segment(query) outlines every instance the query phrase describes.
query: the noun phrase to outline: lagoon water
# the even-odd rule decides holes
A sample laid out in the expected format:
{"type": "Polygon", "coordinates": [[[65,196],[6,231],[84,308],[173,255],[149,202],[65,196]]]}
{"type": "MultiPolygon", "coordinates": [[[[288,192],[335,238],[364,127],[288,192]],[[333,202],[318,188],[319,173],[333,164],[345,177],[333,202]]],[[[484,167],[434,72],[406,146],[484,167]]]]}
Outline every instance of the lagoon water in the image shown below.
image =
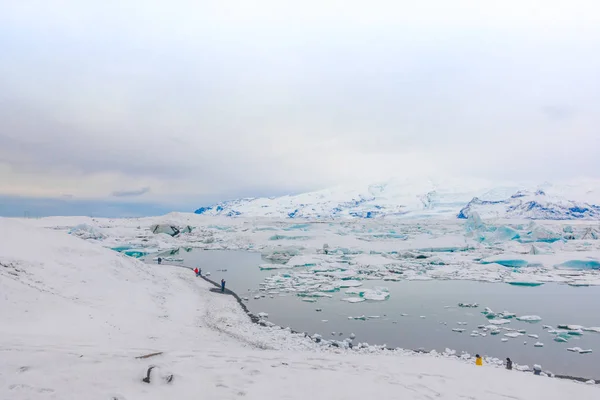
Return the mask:
{"type": "Polygon", "coordinates": [[[315,303],[307,303],[293,293],[282,293],[255,300],[254,296],[261,293],[258,286],[266,278],[279,271],[262,271],[257,266],[264,262],[260,254],[241,251],[182,249],[175,254],[163,256],[180,258],[184,261],[168,263],[202,268],[204,274],[210,271],[213,281],[227,280],[227,287],[242,297],[248,297],[247,306],[252,313],[267,312],[272,323],[310,334],[319,333],[326,339],[342,340],[353,333],[357,336],[353,343],[385,344],[390,347],[443,351],[447,348],[500,358],[510,357],[515,363],[528,365],[539,364],[546,370],[561,374],[600,380],[600,333],[586,332],[581,336],[572,336],[567,343],[554,342],[555,335],[547,332],[543,325],[573,324],[600,327],[600,287],[572,287],[567,285],[547,284],[536,287],[521,287],[505,284],[468,281],[403,281],[397,282],[363,281],[363,288],[386,286],[389,290],[389,300],[352,303],[342,301],[345,289],[334,293],[332,298],[319,298],[315,303]],[[543,320],[534,324],[513,319],[506,327],[526,330],[526,335],[515,338],[507,338],[504,331],[497,335],[471,337],[471,332],[489,323],[481,312],[486,306],[497,312],[508,311],[518,315],[539,315],[543,320]],[[582,354],[566,351],[570,347],[595,350],[590,354],[582,354]],[[479,303],[479,308],[460,308],[457,303],[479,303]],[[352,320],[347,317],[361,315],[376,317],[364,320],[352,320]],[[537,341],[544,343],[543,348],[533,347],[537,341]],[[465,329],[463,333],[452,332],[453,328],[465,329]],[[528,334],[538,335],[540,339],[530,338],[528,334]]]}

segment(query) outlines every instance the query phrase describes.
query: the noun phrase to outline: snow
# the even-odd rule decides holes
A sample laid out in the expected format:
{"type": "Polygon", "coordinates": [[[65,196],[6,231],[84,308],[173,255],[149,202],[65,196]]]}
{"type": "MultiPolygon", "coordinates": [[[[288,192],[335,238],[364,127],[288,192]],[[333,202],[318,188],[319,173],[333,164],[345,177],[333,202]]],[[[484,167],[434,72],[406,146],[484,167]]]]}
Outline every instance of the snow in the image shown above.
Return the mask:
{"type": "Polygon", "coordinates": [[[58,231],[33,228],[14,220],[0,219],[0,321],[0,347],[3,351],[0,366],[0,398],[19,400],[34,398],[81,399],[193,399],[201,397],[215,399],[241,397],[250,399],[280,398],[303,399],[309,396],[318,399],[375,397],[415,399],[433,397],[486,399],[531,398],[560,399],[570,395],[585,399],[597,396],[596,388],[566,381],[546,380],[542,386],[530,375],[512,373],[489,366],[475,368],[469,363],[438,355],[416,355],[406,352],[379,352],[368,347],[357,350],[331,349],[285,329],[263,327],[253,324],[232,297],[209,292],[210,285],[186,269],[144,264],[134,259],[58,231]],[[149,384],[141,382],[149,365],[155,365],[149,384]],[[137,357],[161,352],[147,359],[137,357]],[[172,384],[165,380],[173,374],[172,384]],[[488,382],[483,387],[476,382],[488,382]]]}

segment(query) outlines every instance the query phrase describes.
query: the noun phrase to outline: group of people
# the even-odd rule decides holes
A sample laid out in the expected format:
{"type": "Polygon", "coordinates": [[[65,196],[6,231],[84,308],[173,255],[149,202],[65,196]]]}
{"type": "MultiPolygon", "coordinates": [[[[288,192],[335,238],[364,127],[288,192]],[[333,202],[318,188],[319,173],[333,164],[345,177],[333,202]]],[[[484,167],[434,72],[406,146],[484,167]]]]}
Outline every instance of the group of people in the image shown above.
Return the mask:
{"type": "MultiPolygon", "coordinates": [[[[196,277],[200,277],[202,276],[202,272],[201,268],[196,267],[194,270],[196,277]]],[[[223,278],[221,281],[221,292],[225,293],[225,288],[226,282],[223,278]]]]}
{"type": "MultiPolygon", "coordinates": [[[[508,370],[512,370],[513,366],[512,360],[510,358],[506,358],[506,369],[508,370]]],[[[476,354],[476,359],[475,363],[477,366],[481,366],[483,365],[483,361],[481,356],[478,354],[476,354]]]]}

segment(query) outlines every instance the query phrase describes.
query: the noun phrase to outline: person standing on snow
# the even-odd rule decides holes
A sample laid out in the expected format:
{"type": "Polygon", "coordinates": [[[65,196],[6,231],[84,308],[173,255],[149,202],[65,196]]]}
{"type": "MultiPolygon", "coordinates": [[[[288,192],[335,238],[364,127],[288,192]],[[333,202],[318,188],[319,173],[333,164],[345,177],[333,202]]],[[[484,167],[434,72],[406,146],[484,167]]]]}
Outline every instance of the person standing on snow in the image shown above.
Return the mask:
{"type": "Polygon", "coordinates": [[[196,275],[197,278],[199,276],[199,272],[198,268],[195,268],[194,271],[196,275]]]}
{"type": "Polygon", "coordinates": [[[202,273],[201,268],[198,268],[198,275],[201,276],[202,276],[202,273]]]}
{"type": "Polygon", "coordinates": [[[507,358],[506,361],[506,369],[508,370],[512,370],[513,364],[510,358],[507,358]]]}
{"type": "Polygon", "coordinates": [[[483,364],[483,362],[481,356],[478,354],[476,354],[476,366],[482,366],[483,364]]]}
{"type": "Polygon", "coordinates": [[[225,288],[226,281],[223,278],[221,281],[221,292],[223,292],[224,294],[225,288]]]}

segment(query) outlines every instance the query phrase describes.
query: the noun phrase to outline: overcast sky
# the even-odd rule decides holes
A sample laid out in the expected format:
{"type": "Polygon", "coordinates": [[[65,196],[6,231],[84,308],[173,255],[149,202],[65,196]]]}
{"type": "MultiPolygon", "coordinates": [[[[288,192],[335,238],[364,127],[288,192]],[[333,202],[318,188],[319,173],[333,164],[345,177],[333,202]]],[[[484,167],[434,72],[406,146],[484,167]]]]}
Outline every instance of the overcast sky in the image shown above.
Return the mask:
{"type": "Polygon", "coordinates": [[[357,181],[377,181],[388,177],[444,174],[502,180],[522,179],[543,180],[600,177],[600,2],[592,0],[446,1],[283,1],[29,0],[0,2],[0,196],[201,205],[226,198],[299,192],[357,181]]]}

